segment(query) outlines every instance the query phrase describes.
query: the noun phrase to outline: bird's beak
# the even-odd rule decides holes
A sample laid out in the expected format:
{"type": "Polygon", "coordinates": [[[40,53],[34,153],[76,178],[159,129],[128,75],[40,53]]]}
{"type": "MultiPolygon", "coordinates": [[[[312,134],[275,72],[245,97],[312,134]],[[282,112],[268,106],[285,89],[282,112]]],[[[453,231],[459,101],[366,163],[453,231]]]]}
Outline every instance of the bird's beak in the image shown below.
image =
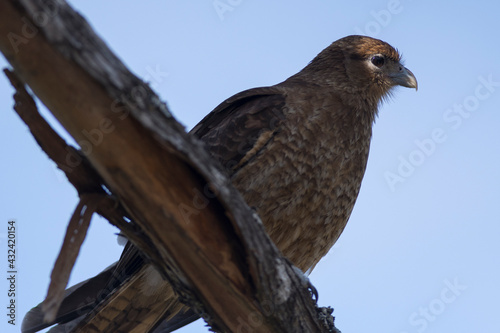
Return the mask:
{"type": "Polygon", "coordinates": [[[390,75],[391,78],[395,84],[396,85],[398,85],[410,88],[414,88],[418,91],[418,84],[416,79],[414,75],[410,70],[405,67],[401,65],[400,65],[397,72],[395,73],[390,75]]]}

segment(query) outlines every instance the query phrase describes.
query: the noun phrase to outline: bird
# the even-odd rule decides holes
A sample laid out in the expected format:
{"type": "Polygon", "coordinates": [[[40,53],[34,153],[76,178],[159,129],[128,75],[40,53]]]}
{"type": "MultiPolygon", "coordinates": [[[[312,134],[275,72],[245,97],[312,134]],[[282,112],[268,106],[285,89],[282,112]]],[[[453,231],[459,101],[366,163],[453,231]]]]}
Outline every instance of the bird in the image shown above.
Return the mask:
{"type": "MultiPolygon", "coordinates": [[[[328,46],[300,71],[277,85],[245,90],[225,100],[196,125],[190,133],[202,141],[207,149],[218,162],[249,205],[257,211],[269,236],[285,257],[303,272],[310,272],[336,242],[347,224],[358,195],[367,164],[373,127],[380,105],[392,96],[396,86],[418,89],[416,77],[402,62],[400,53],[388,43],[368,36],[352,35],[337,40],[328,46]]],[[[32,309],[24,318],[22,332],[33,332],[58,322],[50,332],[136,332],[161,333],[170,332],[198,318],[198,315],[177,300],[173,289],[131,243],[127,243],[120,260],[98,275],[68,289],[55,322],[44,323],[40,305],[32,309]]]]}

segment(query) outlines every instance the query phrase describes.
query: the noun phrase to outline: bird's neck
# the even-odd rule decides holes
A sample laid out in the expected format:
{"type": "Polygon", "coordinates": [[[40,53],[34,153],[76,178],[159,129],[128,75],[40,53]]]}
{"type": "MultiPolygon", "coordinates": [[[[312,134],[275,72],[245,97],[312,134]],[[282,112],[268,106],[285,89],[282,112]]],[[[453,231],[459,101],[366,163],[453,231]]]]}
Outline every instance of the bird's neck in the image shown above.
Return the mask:
{"type": "Polygon", "coordinates": [[[310,95],[322,95],[328,98],[337,99],[341,105],[351,110],[356,112],[356,117],[367,118],[372,125],[378,113],[378,106],[383,98],[378,92],[355,89],[350,89],[346,86],[339,85],[333,79],[329,80],[322,78],[318,78],[318,82],[311,78],[304,79],[302,73],[301,72],[289,78],[276,86],[286,87],[289,92],[294,93],[305,92],[310,95]]]}

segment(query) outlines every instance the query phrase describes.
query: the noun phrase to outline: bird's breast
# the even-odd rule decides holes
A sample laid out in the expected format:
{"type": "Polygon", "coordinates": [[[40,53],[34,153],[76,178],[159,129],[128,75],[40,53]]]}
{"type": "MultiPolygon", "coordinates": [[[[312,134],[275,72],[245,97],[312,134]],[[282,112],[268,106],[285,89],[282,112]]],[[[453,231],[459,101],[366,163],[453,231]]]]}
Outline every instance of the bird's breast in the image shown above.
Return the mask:
{"type": "Polygon", "coordinates": [[[283,253],[296,265],[304,271],[312,267],[325,255],[341,234],[347,222],[358,194],[367,161],[371,131],[371,123],[367,132],[364,128],[345,129],[346,123],[333,123],[329,116],[321,117],[321,111],[307,117],[293,113],[284,123],[280,130],[259,154],[233,176],[233,182],[249,205],[256,208],[270,236],[283,253]]]}

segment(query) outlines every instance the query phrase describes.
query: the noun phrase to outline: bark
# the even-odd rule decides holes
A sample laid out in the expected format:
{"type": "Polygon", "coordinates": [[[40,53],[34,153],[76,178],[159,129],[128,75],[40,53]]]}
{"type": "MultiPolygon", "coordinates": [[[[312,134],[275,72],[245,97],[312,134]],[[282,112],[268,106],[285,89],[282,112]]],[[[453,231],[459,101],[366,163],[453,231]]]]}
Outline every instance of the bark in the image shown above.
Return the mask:
{"type": "MultiPolygon", "coordinates": [[[[150,87],[132,74],[98,37],[85,20],[63,1],[0,0],[0,49],[22,81],[26,83],[80,145],[82,154],[76,151],[70,152],[57,136],[47,134],[52,129],[41,126],[38,138],[47,136],[46,151],[54,148],[50,142],[58,142],[56,152],[48,153],[66,174],[81,196],[90,193],[107,193],[102,186],[111,192],[108,204],[96,210],[119,227],[154,263],[166,279],[170,281],[185,302],[201,314],[215,330],[226,332],[329,332],[328,328],[318,319],[318,313],[307,285],[269,239],[257,215],[247,205],[199,141],[187,134],[150,87]]],[[[39,119],[32,124],[44,123],[39,119]]]]}

